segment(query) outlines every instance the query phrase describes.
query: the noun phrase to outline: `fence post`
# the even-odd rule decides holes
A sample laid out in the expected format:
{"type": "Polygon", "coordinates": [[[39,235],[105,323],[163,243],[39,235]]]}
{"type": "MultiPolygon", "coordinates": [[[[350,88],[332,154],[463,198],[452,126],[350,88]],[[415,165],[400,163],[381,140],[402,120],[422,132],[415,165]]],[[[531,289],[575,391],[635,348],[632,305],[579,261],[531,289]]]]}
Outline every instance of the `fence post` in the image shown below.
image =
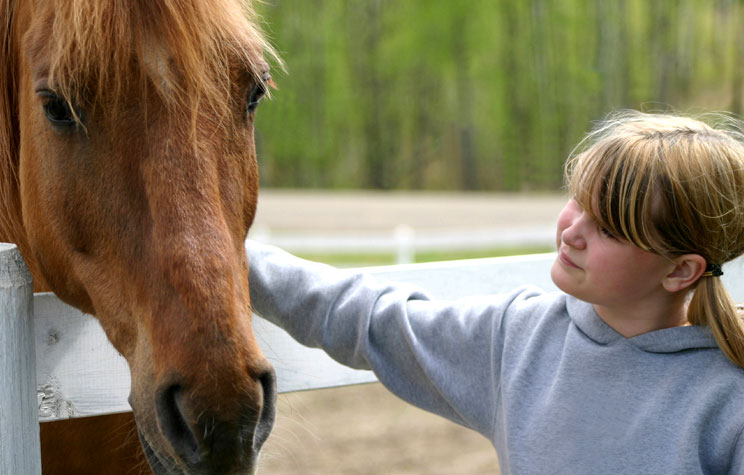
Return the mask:
{"type": "Polygon", "coordinates": [[[415,262],[415,245],[414,240],[415,234],[414,230],[411,226],[403,225],[397,225],[394,231],[394,236],[396,248],[396,264],[409,264],[415,262]]]}
{"type": "Polygon", "coordinates": [[[22,474],[41,475],[41,465],[38,414],[36,391],[35,347],[32,314],[33,288],[30,274],[16,246],[12,244],[0,243],[0,474],[22,474]]]}

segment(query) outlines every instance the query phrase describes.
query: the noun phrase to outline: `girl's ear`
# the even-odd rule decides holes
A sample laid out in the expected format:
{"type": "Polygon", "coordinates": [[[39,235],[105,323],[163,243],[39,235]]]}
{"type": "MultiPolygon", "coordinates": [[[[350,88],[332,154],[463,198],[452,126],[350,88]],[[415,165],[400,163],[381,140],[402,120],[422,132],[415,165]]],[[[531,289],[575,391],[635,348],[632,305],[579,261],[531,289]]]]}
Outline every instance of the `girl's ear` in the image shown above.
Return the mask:
{"type": "Polygon", "coordinates": [[[662,284],[665,289],[670,292],[676,292],[687,289],[698,280],[705,270],[706,266],[706,260],[701,256],[697,254],[687,254],[676,257],[673,261],[675,265],[672,271],[663,278],[662,284]]]}

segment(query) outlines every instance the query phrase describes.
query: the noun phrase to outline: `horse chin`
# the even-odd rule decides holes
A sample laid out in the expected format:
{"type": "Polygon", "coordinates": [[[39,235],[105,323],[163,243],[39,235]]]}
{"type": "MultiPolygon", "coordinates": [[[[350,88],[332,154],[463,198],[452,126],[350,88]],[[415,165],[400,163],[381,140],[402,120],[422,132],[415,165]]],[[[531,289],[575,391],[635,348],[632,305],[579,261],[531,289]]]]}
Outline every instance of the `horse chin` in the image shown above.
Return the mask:
{"type": "MultiPolygon", "coordinates": [[[[151,469],[154,475],[211,475],[214,473],[202,467],[197,466],[188,468],[182,468],[180,463],[164,451],[159,451],[155,450],[142,430],[138,428],[137,432],[144,454],[151,469]]],[[[240,469],[223,474],[225,475],[254,475],[257,473],[258,459],[260,454],[260,450],[270,434],[273,424],[274,418],[273,413],[271,415],[262,420],[256,428],[252,438],[253,440],[250,463],[240,469]]]]}
{"type": "MultiPolygon", "coordinates": [[[[210,472],[198,468],[186,469],[181,468],[173,458],[162,452],[155,451],[142,432],[138,430],[139,438],[146,458],[154,475],[206,475],[210,472]]],[[[246,468],[241,472],[236,472],[235,475],[256,475],[256,469],[254,463],[251,468],[246,468]]]]}
{"type": "Polygon", "coordinates": [[[138,429],[138,435],[146,458],[154,475],[188,475],[186,472],[179,468],[174,460],[165,454],[156,452],[152,447],[140,429],[138,429]]]}

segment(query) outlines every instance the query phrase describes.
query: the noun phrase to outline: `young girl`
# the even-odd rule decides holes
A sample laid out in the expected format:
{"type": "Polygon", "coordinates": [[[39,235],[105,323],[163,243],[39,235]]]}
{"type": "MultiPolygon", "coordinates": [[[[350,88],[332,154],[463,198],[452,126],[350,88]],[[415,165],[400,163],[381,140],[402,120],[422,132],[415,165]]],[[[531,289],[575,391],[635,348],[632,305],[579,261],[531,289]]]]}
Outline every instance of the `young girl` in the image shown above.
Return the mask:
{"type": "Polygon", "coordinates": [[[387,388],[408,402],[477,431],[490,439],[498,452],[502,474],[744,474],[744,324],[720,280],[722,264],[744,253],[744,138],[737,132],[682,117],[625,112],[610,116],[601,127],[589,135],[568,162],[565,173],[571,198],[557,219],[557,257],[550,275],[562,292],[546,293],[534,288],[520,288],[510,293],[451,301],[432,301],[423,292],[403,285],[378,283],[372,278],[300,260],[270,246],[249,245],[251,293],[255,311],[282,327],[303,344],[319,347],[345,365],[373,370],[387,388]]]}

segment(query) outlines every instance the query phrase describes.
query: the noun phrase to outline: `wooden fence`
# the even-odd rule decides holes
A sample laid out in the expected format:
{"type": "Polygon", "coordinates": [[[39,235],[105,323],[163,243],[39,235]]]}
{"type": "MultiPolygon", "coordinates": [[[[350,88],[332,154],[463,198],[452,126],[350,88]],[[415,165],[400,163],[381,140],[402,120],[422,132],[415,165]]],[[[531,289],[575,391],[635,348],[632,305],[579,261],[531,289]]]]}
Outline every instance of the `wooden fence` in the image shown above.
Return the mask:
{"type": "MultiPolygon", "coordinates": [[[[0,474],[41,474],[38,422],[128,411],[130,376],[126,362],[110,345],[96,319],[62,303],[50,293],[33,294],[30,275],[14,245],[0,244],[0,474]]],[[[450,298],[503,291],[522,284],[531,284],[546,289],[554,289],[548,271],[554,259],[553,253],[536,255],[371,268],[366,270],[384,280],[420,284],[435,298],[450,298]]],[[[276,369],[279,392],[284,392],[370,382],[375,380],[373,373],[349,369],[336,363],[319,350],[302,346],[277,327],[254,315],[254,329],[261,347],[276,369]]],[[[735,298],[743,300],[744,260],[724,265],[726,282],[735,298]]]]}

